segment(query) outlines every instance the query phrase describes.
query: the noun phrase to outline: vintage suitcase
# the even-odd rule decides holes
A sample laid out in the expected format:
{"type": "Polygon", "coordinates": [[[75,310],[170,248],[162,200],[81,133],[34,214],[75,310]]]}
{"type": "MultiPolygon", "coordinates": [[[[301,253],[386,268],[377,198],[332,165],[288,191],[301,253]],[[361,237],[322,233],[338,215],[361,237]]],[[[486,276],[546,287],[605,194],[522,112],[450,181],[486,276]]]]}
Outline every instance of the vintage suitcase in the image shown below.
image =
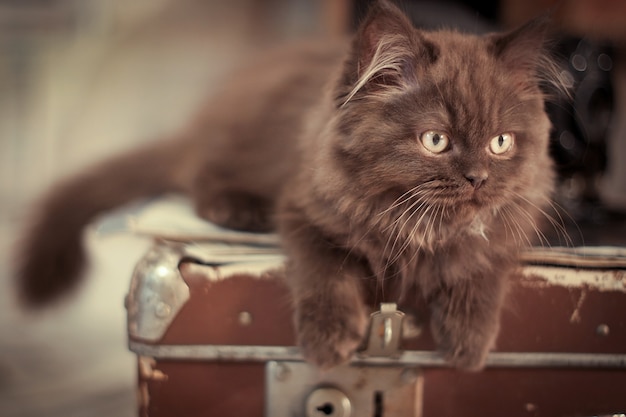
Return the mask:
{"type": "Polygon", "coordinates": [[[129,346],[138,358],[139,416],[162,417],[198,417],[217,416],[260,417],[331,416],[384,417],[563,416],[623,416],[626,411],[626,251],[616,248],[555,248],[528,251],[523,275],[514,281],[497,343],[497,351],[490,355],[487,368],[478,374],[451,370],[435,351],[423,313],[411,313],[403,306],[383,303],[372,317],[367,343],[351,363],[323,373],[303,362],[295,346],[289,296],[283,281],[283,257],[275,244],[275,237],[234,234],[212,242],[193,243],[159,239],[136,267],[127,298],[129,346]]]}

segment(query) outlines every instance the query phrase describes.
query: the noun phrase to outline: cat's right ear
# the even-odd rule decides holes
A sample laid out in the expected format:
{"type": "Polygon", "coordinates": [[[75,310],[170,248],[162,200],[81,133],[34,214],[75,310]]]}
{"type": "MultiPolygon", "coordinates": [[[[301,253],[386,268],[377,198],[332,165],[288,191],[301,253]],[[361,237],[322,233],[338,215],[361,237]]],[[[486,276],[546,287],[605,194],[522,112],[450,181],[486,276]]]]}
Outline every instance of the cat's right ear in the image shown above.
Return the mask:
{"type": "Polygon", "coordinates": [[[339,85],[338,104],[343,105],[362,95],[374,95],[387,93],[408,88],[417,84],[417,64],[425,60],[432,61],[436,54],[434,46],[424,40],[406,15],[395,5],[391,2],[386,0],[378,0],[372,7],[364,20],[360,25],[353,42],[349,58],[345,65],[343,75],[339,85]]]}

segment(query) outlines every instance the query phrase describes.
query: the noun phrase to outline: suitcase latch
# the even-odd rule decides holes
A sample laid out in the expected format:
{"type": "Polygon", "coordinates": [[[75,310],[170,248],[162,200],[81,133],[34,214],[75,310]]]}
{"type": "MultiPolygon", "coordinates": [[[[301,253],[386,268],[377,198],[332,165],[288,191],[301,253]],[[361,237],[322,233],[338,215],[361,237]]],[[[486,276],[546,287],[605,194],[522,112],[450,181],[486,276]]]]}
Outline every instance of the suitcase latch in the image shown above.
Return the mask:
{"type": "Polygon", "coordinates": [[[404,313],[398,310],[396,303],[382,303],[379,311],[377,311],[371,314],[369,331],[366,341],[365,349],[359,352],[359,356],[374,357],[390,357],[395,358],[400,355],[399,345],[401,339],[402,325],[404,313]]]}
{"type": "Polygon", "coordinates": [[[404,313],[398,311],[395,303],[382,304],[380,310],[371,315],[369,331],[365,341],[363,350],[359,351],[357,361],[325,371],[320,370],[302,361],[269,361],[266,366],[266,406],[265,415],[269,417],[417,417],[421,416],[421,406],[423,378],[421,372],[417,367],[400,365],[392,360],[385,364],[372,359],[384,357],[397,358],[401,353],[399,348],[401,337],[404,313]]]}

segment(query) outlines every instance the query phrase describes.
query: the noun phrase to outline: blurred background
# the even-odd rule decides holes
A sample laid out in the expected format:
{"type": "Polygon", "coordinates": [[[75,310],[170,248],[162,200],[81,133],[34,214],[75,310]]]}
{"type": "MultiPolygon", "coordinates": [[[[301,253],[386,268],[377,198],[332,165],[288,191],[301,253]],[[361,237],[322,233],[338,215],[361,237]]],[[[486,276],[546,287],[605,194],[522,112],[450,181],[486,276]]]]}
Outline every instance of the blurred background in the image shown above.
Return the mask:
{"type": "MultiPolygon", "coordinates": [[[[10,289],[12,245],[31,204],[54,181],[108,155],[181,129],[222,76],[252,51],[277,42],[318,35],[338,35],[351,31],[370,1],[345,0],[29,0],[0,0],[0,416],[135,416],[135,359],[127,350],[123,301],[133,266],[151,242],[121,233],[87,237],[91,259],[90,279],[80,292],[63,304],[39,314],[26,314],[16,310],[10,289]]],[[[562,70],[573,86],[574,101],[559,103],[551,109],[556,124],[552,148],[562,177],[559,192],[561,202],[579,222],[590,224],[593,231],[611,229],[614,233],[591,235],[586,243],[623,244],[625,228],[614,228],[612,222],[620,222],[626,207],[626,75],[626,3],[621,0],[565,0],[556,12],[563,38],[558,46],[562,70]]],[[[551,8],[556,0],[455,1],[405,1],[400,2],[421,27],[455,27],[474,32],[512,27],[551,8]]]]}

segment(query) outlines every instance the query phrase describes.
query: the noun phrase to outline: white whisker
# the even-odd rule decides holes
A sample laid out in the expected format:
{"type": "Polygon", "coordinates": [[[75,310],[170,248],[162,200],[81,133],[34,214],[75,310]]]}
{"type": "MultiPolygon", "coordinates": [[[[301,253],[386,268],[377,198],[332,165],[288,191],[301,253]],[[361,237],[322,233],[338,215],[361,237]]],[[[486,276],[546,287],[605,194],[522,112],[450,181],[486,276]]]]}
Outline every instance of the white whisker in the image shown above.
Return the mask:
{"type": "Polygon", "coordinates": [[[519,214],[525,218],[527,223],[532,229],[536,235],[538,239],[538,243],[542,246],[546,246],[550,247],[550,243],[545,235],[539,228],[534,217],[526,210],[522,206],[518,204],[512,204],[511,207],[516,210],[519,214]]]}
{"type": "Polygon", "coordinates": [[[427,194],[428,190],[421,189],[434,181],[429,181],[427,182],[421,183],[405,192],[397,198],[393,202],[390,207],[379,213],[378,216],[381,216],[402,205],[409,201],[412,198],[421,196],[427,194]]]}
{"type": "Polygon", "coordinates": [[[505,206],[501,208],[506,215],[506,216],[510,221],[512,228],[511,232],[514,233],[516,231],[519,239],[518,242],[519,244],[523,244],[524,241],[528,247],[532,246],[532,244],[524,229],[515,218],[515,217],[509,208],[505,206]]]}
{"type": "MultiPolygon", "coordinates": [[[[562,217],[559,215],[560,222],[558,221],[539,206],[531,201],[529,199],[518,193],[514,193],[515,195],[536,210],[548,221],[558,234],[560,234],[566,241],[568,246],[574,246],[573,241],[569,235],[563,221],[562,217]]],[[[555,211],[558,215],[558,211],[549,199],[546,199],[546,201],[555,211]]]]}
{"type": "MultiPolygon", "coordinates": [[[[409,234],[404,233],[409,221],[418,211],[413,211],[397,232],[392,246],[390,252],[391,257],[388,261],[388,265],[391,265],[400,259],[403,254],[410,245],[411,243],[411,236],[414,236],[418,231],[424,220],[429,214],[434,206],[428,205],[416,220],[409,234]],[[404,241],[400,248],[396,251],[396,246],[402,237],[404,241]]],[[[420,241],[420,245],[418,249],[422,246],[425,236],[420,241]]]]}

